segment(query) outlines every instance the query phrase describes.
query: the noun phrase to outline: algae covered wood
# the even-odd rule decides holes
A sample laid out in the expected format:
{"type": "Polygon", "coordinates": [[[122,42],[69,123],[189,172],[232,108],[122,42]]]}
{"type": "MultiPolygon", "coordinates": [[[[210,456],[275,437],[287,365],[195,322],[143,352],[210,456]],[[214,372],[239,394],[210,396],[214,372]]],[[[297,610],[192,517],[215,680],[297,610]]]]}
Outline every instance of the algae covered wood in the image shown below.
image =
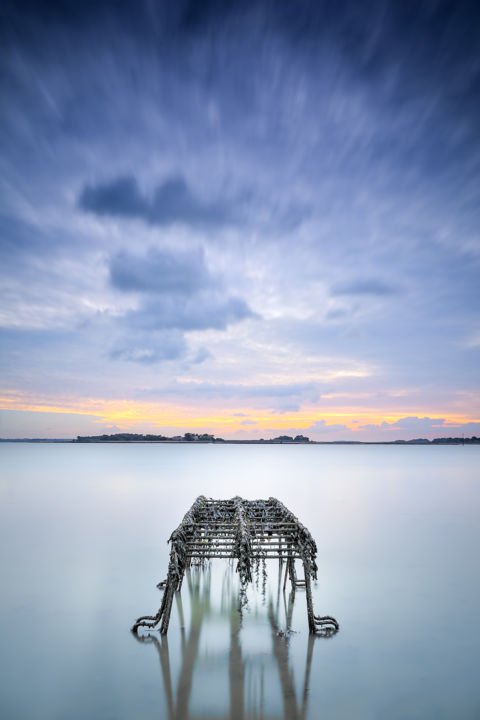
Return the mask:
{"type": "Polygon", "coordinates": [[[228,500],[213,500],[199,495],[169,539],[171,546],[167,577],[165,581],[159,584],[163,590],[162,602],[157,614],[138,617],[131,629],[135,634],[140,626],[153,628],[160,624],[160,634],[167,634],[174,594],[180,590],[185,570],[193,560],[202,562],[214,558],[237,559],[236,569],[239,574],[243,598],[247,586],[252,580],[252,560],[279,558],[281,563],[286,559],[285,583],[288,571],[293,590],[301,583],[306,589],[307,614],[310,633],[331,634],[339,629],[338,622],[331,616],[318,617],[314,614],[310,580],[317,578],[316,543],[307,528],[301,524],[296,516],[278,500],[272,497],[267,500],[246,500],[237,496],[228,500]],[[304,571],[304,581],[297,581],[295,569],[295,559],[302,560],[304,571]]]}

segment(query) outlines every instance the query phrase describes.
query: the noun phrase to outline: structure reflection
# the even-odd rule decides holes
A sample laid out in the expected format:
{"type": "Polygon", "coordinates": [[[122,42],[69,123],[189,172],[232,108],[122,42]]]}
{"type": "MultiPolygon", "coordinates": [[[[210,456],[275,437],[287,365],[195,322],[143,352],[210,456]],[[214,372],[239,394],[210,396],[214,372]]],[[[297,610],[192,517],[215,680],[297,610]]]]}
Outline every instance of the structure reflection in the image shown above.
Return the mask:
{"type": "Polygon", "coordinates": [[[190,613],[185,613],[180,592],[176,592],[176,602],[180,624],[180,649],[178,654],[174,652],[174,662],[167,637],[156,634],[134,635],[139,642],[153,645],[158,653],[169,720],[205,720],[210,717],[238,720],[259,720],[277,718],[292,720],[303,720],[307,714],[308,692],[315,636],[309,635],[305,642],[305,658],[301,686],[296,685],[294,671],[290,657],[290,645],[289,641],[295,597],[295,589],[287,596],[281,586],[282,574],[280,565],[277,592],[267,600],[264,584],[262,590],[261,623],[268,629],[267,640],[253,651],[244,649],[242,642],[243,613],[242,598],[232,566],[227,568],[222,579],[220,604],[216,607],[212,600],[212,568],[208,565],[190,568],[186,574],[190,613]],[[202,632],[218,634],[221,625],[226,632],[224,647],[206,650],[201,641],[202,632]],[[223,706],[210,715],[205,713],[205,707],[213,696],[224,694],[225,671],[228,666],[228,694],[223,706]],[[200,700],[192,691],[196,675],[200,675],[200,684],[197,677],[197,687],[201,687],[200,700]],[[185,614],[189,614],[189,629],[185,627],[185,614]],[[282,629],[280,615],[286,625],[282,629]],[[272,674],[277,677],[272,683],[272,674]]]}

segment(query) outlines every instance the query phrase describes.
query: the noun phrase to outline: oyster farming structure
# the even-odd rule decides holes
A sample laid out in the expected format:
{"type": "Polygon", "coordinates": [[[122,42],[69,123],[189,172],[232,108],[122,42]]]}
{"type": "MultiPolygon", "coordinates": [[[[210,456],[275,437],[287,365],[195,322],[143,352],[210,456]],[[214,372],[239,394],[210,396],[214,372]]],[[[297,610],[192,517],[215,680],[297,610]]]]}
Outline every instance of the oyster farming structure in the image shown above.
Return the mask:
{"type": "Polygon", "coordinates": [[[162,603],[156,615],[139,617],[131,628],[135,634],[140,626],[154,628],[160,625],[160,634],[167,634],[175,591],[180,591],[185,571],[190,565],[216,558],[236,559],[242,592],[251,581],[254,563],[260,560],[278,559],[282,570],[285,561],[284,589],[289,577],[293,592],[297,586],[305,587],[309,633],[327,635],[335,633],[339,627],[336,620],[329,616],[318,616],[314,614],[311,585],[311,581],[317,579],[316,544],[308,529],[299,522],[297,517],[276,498],[249,501],[237,496],[226,500],[213,500],[199,495],[170,538],[171,547],[167,577],[158,587],[163,590],[162,603]],[[296,559],[303,563],[303,579],[297,579],[295,564],[296,559]]]}

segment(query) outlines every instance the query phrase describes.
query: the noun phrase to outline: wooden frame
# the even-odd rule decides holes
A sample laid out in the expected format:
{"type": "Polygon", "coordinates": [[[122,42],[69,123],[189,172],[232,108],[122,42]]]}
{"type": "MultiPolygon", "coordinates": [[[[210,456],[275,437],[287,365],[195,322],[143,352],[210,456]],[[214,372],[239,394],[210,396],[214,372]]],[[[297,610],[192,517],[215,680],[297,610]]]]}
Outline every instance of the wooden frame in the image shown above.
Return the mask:
{"type": "Polygon", "coordinates": [[[227,500],[214,500],[199,496],[169,539],[171,547],[167,579],[158,585],[164,590],[161,606],[155,616],[142,616],[135,621],[132,630],[135,634],[141,626],[153,628],[160,624],[160,634],[165,635],[168,630],[174,594],[181,589],[185,570],[193,561],[200,562],[215,558],[236,559],[243,592],[252,580],[252,562],[261,559],[278,559],[286,562],[285,584],[288,572],[293,590],[300,585],[305,587],[309,632],[325,635],[338,631],[339,625],[332,616],[318,616],[314,614],[311,586],[311,580],[317,578],[316,543],[308,530],[299,521],[294,514],[275,498],[250,501],[237,497],[227,500]],[[297,580],[294,563],[297,559],[303,562],[304,580],[297,580]]]}

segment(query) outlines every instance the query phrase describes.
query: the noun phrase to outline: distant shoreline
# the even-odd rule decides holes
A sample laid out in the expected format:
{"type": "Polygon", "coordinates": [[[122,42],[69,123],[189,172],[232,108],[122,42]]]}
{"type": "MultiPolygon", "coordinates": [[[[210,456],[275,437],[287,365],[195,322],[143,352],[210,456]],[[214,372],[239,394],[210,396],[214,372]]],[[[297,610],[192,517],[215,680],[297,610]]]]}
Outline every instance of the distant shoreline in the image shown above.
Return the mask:
{"type": "Polygon", "coordinates": [[[471,445],[480,444],[480,438],[474,436],[470,438],[436,438],[432,440],[421,439],[386,441],[359,441],[355,440],[323,441],[310,440],[306,441],[295,441],[270,439],[264,440],[227,440],[218,438],[211,440],[197,440],[191,441],[180,439],[150,440],[129,439],[77,439],[19,438],[0,438],[0,443],[21,443],[44,444],[48,443],[65,444],[168,444],[195,445],[201,444],[238,445],[338,445],[342,446],[349,445],[388,445],[401,446],[422,445],[426,446],[449,445],[471,445]]]}

